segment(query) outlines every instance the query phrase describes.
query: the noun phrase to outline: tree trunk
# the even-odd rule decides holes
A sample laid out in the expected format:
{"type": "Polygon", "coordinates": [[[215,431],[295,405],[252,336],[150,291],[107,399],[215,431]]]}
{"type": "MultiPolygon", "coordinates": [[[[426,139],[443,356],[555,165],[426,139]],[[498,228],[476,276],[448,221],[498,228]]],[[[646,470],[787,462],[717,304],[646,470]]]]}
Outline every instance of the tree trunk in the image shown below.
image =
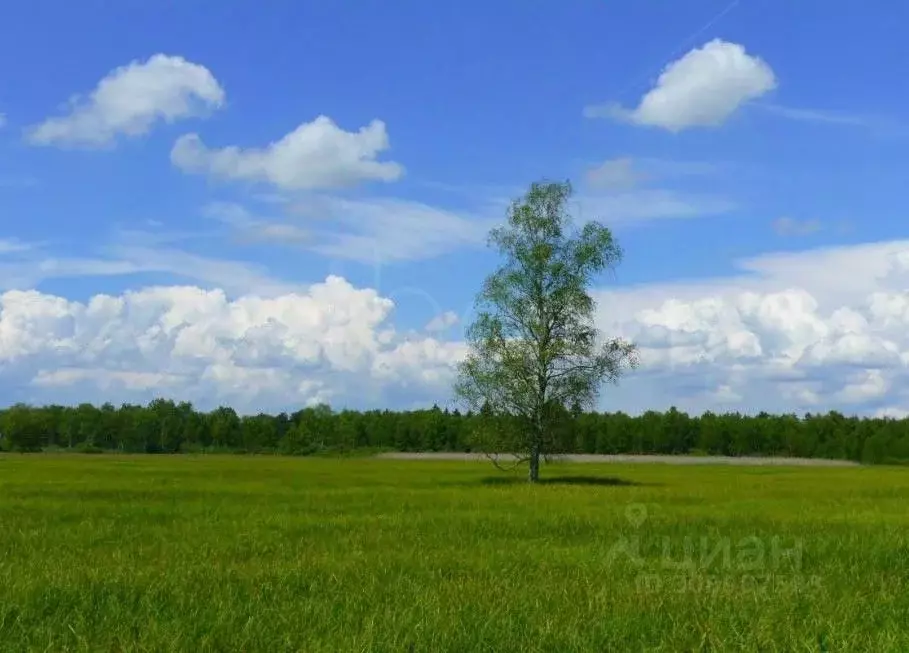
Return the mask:
{"type": "Polygon", "coordinates": [[[530,455],[529,474],[528,479],[530,483],[537,483],[539,480],[539,475],[540,453],[539,447],[534,446],[531,451],[530,455]]]}

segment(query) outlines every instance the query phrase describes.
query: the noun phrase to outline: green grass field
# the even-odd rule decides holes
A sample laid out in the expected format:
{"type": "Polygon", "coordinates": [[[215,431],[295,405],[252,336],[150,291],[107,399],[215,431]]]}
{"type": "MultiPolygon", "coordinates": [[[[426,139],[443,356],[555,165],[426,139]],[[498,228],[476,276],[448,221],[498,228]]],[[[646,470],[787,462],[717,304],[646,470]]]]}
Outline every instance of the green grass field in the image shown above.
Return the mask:
{"type": "Polygon", "coordinates": [[[74,651],[522,651],[909,651],[909,470],[892,468],[823,469],[580,465],[546,465],[542,475],[573,481],[529,487],[482,463],[232,457],[51,456],[0,456],[0,651],[74,651]]]}

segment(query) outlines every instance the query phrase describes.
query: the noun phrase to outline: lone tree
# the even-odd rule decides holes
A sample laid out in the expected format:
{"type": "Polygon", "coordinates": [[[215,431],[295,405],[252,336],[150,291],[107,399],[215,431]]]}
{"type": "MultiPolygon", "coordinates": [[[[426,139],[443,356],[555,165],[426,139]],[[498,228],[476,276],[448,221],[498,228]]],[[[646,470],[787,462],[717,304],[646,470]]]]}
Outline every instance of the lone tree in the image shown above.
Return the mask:
{"type": "Polygon", "coordinates": [[[637,366],[636,346],[621,339],[603,340],[594,324],[595,303],[587,290],[595,276],[619,263],[623,254],[609,229],[596,222],[589,222],[579,229],[573,229],[567,206],[572,190],[570,183],[533,183],[525,196],[510,205],[507,225],[491,231],[489,244],[497,248],[506,261],[486,280],[477,300],[477,317],[466,333],[470,352],[460,366],[454,393],[481,417],[475,445],[497,464],[499,453],[516,453],[515,465],[529,462],[529,482],[538,482],[540,459],[557,453],[562,425],[583,408],[592,406],[603,381],[615,382],[626,368],[637,366]]]}

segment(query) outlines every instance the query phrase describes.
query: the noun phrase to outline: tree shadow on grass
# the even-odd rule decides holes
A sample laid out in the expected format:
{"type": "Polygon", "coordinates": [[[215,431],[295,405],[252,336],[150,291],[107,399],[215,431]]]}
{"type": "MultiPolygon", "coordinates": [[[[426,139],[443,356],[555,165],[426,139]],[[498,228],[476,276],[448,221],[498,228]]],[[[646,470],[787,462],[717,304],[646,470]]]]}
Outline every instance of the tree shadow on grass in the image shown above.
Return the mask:
{"type": "MultiPolygon", "coordinates": [[[[600,476],[542,476],[537,483],[543,485],[567,485],[590,486],[641,486],[653,484],[633,481],[616,477],[600,476]]],[[[480,480],[480,484],[493,486],[506,485],[528,485],[527,476],[495,476],[485,477],[480,480]]]]}

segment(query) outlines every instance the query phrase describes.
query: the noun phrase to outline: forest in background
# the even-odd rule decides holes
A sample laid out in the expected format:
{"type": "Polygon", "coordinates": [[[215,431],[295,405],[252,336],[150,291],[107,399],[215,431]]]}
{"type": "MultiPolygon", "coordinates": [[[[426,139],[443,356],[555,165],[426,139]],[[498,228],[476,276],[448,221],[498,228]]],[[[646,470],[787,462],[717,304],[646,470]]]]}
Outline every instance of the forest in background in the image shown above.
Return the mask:
{"type": "MultiPolygon", "coordinates": [[[[224,452],[297,455],[336,454],[366,450],[469,452],[477,427],[497,418],[437,408],[408,411],[334,411],[325,404],[288,413],[241,416],[228,406],[202,413],[186,402],[157,399],[145,406],[125,404],[32,407],[21,403],[0,411],[0,450],[26,452],[69,450],[84,452],[163,453],[189,453],[224,452]]],[[[578,412],[565,415],[555,436],[560,453],[619,454],[683,454],[817,457],[892,464],[909,462],[909,419],[847,417],[839,413],[795,415],[745,415],[733,413],[690,416],[673,408],[665,412],[649,411],[639,416],[616,413],[578,412]]],[[[504,418],[499,418],[500,428],[509,428],[504,418]]]]}

